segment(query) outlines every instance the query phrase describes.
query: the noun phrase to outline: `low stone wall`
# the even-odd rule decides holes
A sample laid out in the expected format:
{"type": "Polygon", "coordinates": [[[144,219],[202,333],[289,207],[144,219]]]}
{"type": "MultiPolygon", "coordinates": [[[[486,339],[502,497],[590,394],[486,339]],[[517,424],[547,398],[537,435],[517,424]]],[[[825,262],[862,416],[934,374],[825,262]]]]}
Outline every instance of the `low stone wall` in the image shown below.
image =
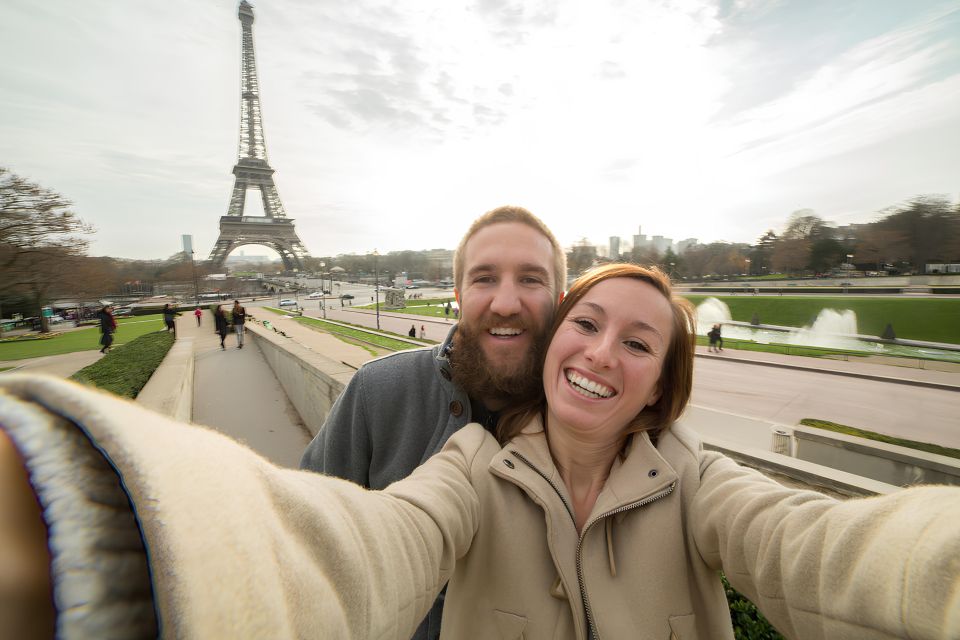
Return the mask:
{"type": "Polygon", "coordinates": [[[798,426],[793,428],[795,444],[795,456],[799,459],[847,471],[860,476],[903,487],[918,484],[941,484],[960,485],[960,460],[917,450],[809,427],[798,426]]]}
{"type": "Polygon", "coordinates": [[[192,418],[194,374],[194,338],[178,338],[174,343],[161,363],[136,398],[136,402],[150,409],[182,422],[189,422],[192,418]]]}
{"type": "Polygon", "coordinates": [[[784,476],[794,481],[794,486],[806,486],[824,490],[828,493],[854,497],[876,495],[883,495],[899,491],[901,487],[879,481],[823,465],[772,452],[736,445],[717,439],[701,436],[704,449],[717,451],[724,454],[745,466],[760,470],[775,477],[784,476]]]}
{"type": "Polygon", "coordinates": [[[325,357],[304,347],[292,340],[252,322],[246,325],[247,336],[254,338],[284,391],[312,435],[316,435],[335,401],[351,378],[354,371],[352,367],[325,357]]]}

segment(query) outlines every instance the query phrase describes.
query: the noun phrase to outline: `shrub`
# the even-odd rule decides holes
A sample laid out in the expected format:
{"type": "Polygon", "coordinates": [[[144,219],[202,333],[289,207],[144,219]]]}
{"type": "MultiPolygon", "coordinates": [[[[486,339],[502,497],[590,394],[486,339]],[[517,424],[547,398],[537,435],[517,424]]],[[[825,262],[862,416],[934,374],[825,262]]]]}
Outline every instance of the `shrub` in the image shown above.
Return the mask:
{"type": "Polygon", "coordinates": [[[784,640],[783,636],[774,628],[753,603],[738,592],[730,585],[725,576],[721,576],[729,607],[736,640],[784,640]]]}
{"type": "Polygon", "coordinates": [[[174,341],[173,334],[163,331],[143,335],[126,344],[111,350],[105,357],[75,373],[70,379],[102,389],[126,398],[135,398],[148,381],[171,347],[174,341]]]}

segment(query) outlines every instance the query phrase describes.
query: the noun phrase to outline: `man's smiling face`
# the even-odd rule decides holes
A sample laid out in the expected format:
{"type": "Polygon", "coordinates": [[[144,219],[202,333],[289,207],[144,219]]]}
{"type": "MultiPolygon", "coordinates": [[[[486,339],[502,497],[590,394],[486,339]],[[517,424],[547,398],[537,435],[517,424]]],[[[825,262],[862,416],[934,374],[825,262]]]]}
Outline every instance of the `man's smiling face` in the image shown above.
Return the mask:
{"type": "Polygon", "coordinates": [[[528,377],[536,363],[537,349],[553,317],[559,284],[553,281],[554,257],[551,242],[534,228],[520,222],[503,222],[490,225],[477,231],[466,244],[462,287],[455,292],[460,308],[460,320],[456,348],[461,350],[455,360],[460,361],[464,349],[477,350],[482,371],[471,371],[471,376],[486,374],[487,378],[507,381],[518,376],[528,377]]]}

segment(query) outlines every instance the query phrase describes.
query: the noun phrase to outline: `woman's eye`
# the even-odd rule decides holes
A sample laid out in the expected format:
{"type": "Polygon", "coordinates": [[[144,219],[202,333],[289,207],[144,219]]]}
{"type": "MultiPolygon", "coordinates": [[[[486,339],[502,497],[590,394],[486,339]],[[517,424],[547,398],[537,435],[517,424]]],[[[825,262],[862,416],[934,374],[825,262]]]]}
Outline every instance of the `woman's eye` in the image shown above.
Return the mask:
{"type": "Polygon", "coordinates": [[[648,351],[647,346],[643,343],[639,341],[633,340],[629,340],[624,343],[630,349],[636,351],[648,351]]]}
{"type": "Polygon", "coordinates": [[[595,331],[596,327],[592,321],[585,319],[575,319],[574,322],[577,326],[586,331],[595,331]]]}

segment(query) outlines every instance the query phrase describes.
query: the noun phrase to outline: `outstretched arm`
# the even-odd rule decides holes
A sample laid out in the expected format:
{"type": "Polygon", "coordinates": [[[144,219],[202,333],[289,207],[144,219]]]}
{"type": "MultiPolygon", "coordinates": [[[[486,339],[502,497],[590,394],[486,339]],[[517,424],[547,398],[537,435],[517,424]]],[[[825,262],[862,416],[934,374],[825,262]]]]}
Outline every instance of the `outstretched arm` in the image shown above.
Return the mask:
{"type": "Polygon", "coordinates": [[[720,455],[702,453],[701,486],[692,507],[691,522],[698,548],[709,564],[723,569],[732,585],[753,601],[784,635],[799,638],[890,638],[935,639],[960,637],[960,488],[935,486],[907,489],[887,496],[837,501],[813,492],[788,489],[720,455]]]}
{"type": "Polygon", "coordinates": [[[173,637],[264,637],[409,638],[453,569],[456,560],[469,549],[479,518],[479,505],[468,472],[483,436],[482,429],[466,432],[413,477],[378,494],[335,478],[275,467],[242,445],[210,430],[174,422],[123,400],[51,378],[13,375],[0,378],[0,427],[11,432],[20,449],[50,526],[58,627],[63,621],[62,596],[87,603],[69,615],[95,623],[114,607],[119,570],[135,566],[127,582],[141,581],[140,590],[130,589],[129,600],[145,593],[150,611],[154,602],[164,634],[173,637]],[[80,566],[85,573],[80,589],[73,573],[63,574],[63,566],[80,566]],[[136,573],[136,555],[149,562],[149,572],[136,573]],[[110,491],[120,491],[120,499],[101,499],[110,491]]]}

